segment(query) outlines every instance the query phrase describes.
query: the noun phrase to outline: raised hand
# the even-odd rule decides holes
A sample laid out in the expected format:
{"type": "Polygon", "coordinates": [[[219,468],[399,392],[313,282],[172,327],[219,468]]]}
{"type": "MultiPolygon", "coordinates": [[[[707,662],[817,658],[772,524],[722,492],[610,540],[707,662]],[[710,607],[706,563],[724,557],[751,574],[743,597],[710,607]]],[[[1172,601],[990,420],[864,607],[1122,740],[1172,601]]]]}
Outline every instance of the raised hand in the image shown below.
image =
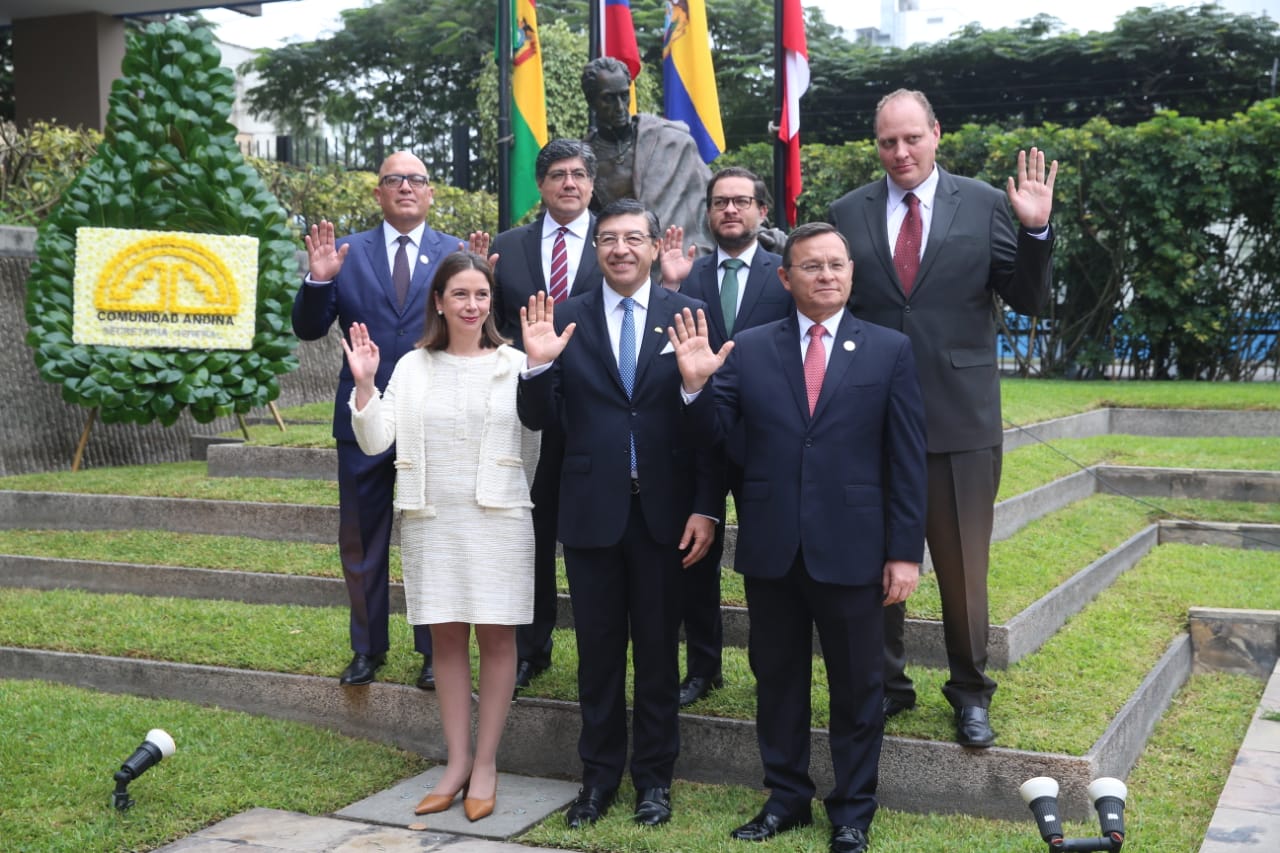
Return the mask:
{"type": "Polygon", "coordinates": [[[679,285],[688,277],[696,254],[696,246],[691,244],[686,252],[683,248],[684,229],[680,226],[672,225],[667,228],[662,241],[660,260],[663,286],[672,289],[678,289],[679,285]]]}
{"type": "Polygon", "coordinates": [[[350,344],[346,338],[340,340],[355,383],[357,394],[357,409],[363,409],[368,400],[377,393],[374,381],[380,361],[379,349],[370,336],[364,323],[352,323],[349,334],[350,344]]]}
{"type": "Polygon", "coordinates": [[[672,326],[668,328],[668,335],[674,349],[685,392],[690,394],[700,391],[709,379],[723,364],[734,346],[733,341],[727,341],[718,352],[713,351],[709,343],[707,322],[703,309],[698,309],[696,316],[686,307],[681,313],[676,315],[672,326]]]}
{"type": "Polygon", "coordinates": [[[317,224],[311,226],[310,233],[304,237],[308,255],[310,276],[313,281],[322,282],[332,281],[339,273],[349,249],[349,243],[337,249],[333,224],[326,220],[322,220],[317,224]]]}
{"type": "Polygon", "coordinates": [[[1046,178],[1044,152],[1032,146],[1029,158],[1026,151],[1019,150],[1017,165],[1017,179],[1010,177],[1007,182],[1007,194],[1013,210],[1021,225],[1029,231],[1039,231],[1048,224],[1053,202],[1053,189],[1059,162],[1052,161],[1046,178]]]}
{"type": "Polygon", "coordinates": [[[487,254],[491,243],[491,238],[488,232],[479,231],[470,233],[466,242],[460,242],[459,251],[468,251],[474,254],[486,257],[491,268],[496,267],[499,256],[495,254],[487,254]]]}
{"type": "Polygon", "coordinates": [[[544,290],[530,296],[528,306],[520,309],[522,329],[522,338],[527,359],[527,365],[530,369],[554,361],[565,349],[576,327],[576,323],[570,323],[560,335],[556,333],[554,325],[554,301],[549,299],[544,290]]]}

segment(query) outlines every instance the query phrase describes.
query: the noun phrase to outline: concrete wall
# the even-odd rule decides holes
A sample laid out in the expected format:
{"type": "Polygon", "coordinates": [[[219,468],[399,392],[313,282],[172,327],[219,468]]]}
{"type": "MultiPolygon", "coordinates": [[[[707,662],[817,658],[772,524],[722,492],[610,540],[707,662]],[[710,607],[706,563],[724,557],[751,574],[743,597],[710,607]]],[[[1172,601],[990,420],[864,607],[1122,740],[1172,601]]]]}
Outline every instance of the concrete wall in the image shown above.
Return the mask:
{"type": "MultiPolygon", "coordinates": [[[[36,369],[31,348],[26,342],[28,328],[25,318],[26,283],[34,257],[35,229],[0,227],[0,328],[5,329],[8,344],[0,354],[0,385],[8,394],[0,416],[0,476],[34,472],[69,469],[89,410],[61,400],[61,386],[41,381],[36,369]]],[[[95,423],[81,465],[86,468],[185,460],[191,458],[191,437],[238,429],[235,417],[222,418],[210,424],[197,424],[185,410],[174,426],[95,423]]],[[[280,378],[281,394],[277,406],[332,400],[342,356],[336,330],[331,329],[328,339],[298,345],[299,369],[280,378]]],[[[269,418],[267,410],[252,411],[250,418],[269,418]]]]}

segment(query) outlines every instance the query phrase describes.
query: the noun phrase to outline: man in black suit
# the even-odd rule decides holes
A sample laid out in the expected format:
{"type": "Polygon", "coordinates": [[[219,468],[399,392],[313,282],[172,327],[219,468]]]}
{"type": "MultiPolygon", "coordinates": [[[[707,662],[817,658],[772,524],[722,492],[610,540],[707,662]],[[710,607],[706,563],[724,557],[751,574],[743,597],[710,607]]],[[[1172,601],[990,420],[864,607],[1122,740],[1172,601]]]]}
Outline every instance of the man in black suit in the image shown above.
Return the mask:
{"type": "MultiPolygon", "coordinates": [[[[1002,427],[994,319],[999,297],[1007,307],[1026,315],[1038,314],[1048,305],[1053,237],[1049,224],[1056,160],[1046,173],[1043,151],[1019,152],[1016,182],[1010,177],[1005,195],[987,184],[952,175],[934,164],[941,129],[924,94],[900,89],[885,97],[876,110],[876,146],[888,177],[852,191],[830,205],[830,218],[848,240],[859,272],[850,307],[857,317],[904,332],[912,341],[926,407],[929,478],[928,543],[941,594],[950,676],[942,691],[954,709],[958,743],[983,749],[995,743],[988,710],[996,685],[986,672],[988,627],[987,575],[994,502],[1000,480],[1002,427]],[[1010,204],[1021,226],[1016,233],[1009,215],[1010,204]]],[[[886,717],[915,707],[915,688],[905,672],[904,607],[894,607],[886,616],[886,717]]]]}
{"type": "MultiPolygon", "coordinates": [[[[760,247],[756,238],[769,209],[766,184],[752,172],[740,167],[728,167],[714,174],[707,186],[707,220],[717,248],[714,254],[696,257],[696,247],[683,248],[683,229],[671,225],[665,234],[662,261],[663,285],[707,303],[708,331],[712,347],[717,350],[739,331],[786,317],[795,309],[792,299],[777,275],[781,257],[760,247]]],[[[715,541],[705,558],[684,573],[682,611],[686,643],[686,676],[680,687],[680,706],[688,706],[722,685],[721,662],[722,640],[720,577],[724,530],[723,520],[717,525],[715,541]]],[[[738,429],[726,441],[725,476],[727,489],[737,494],[741,486],[742,434],[738,429]]]]}
{"type": "Polygon", "coordinates": [[[703,307],[701,303],[653,284],[649,272],[659,256],[661,237],[657,218],[634,199],[611,202],[598,216],[594,240],[605,286],[556,307],[542,293],[530,300],[523,337],[529,368],[521,378],[518,400],[521,419],[530,429],[561,428],[566,440],[560,483],[559,539],[563,543],[577,638],[583,787],[565,815],[571,829],[594,823],[611,806],[627,762],[626,649],[630,638],[634,671],[633,745],[629,770],[637,793],[634,821],[645,826],[665,823],[671,816],[670,785],[679,748],[678,665],[679,580],[682,570],[704,556],[713,539],[718,486],[710,455],[698,451],[679,395],[680,377],[666,331],[678,311],[703,307]]]}
{"type": "MultiPolygon", "coordinates": [[[[580,140],[554,139],[542,148],[535,162],[535,174],[544,210],[532,223],[503,232],[496,237],[491,248],[500,258],[495,270],[494,313],[501,334],[512,339],[516,347],[524,349],[520,312],[533,294],[546,293],[556,304],[599,288],[603,276],[590,243],[596,218],[588,212],[596,170],[596,159],[591,147],[580,140]]],[[[552,632],[557,618],[556,551],[560,466],[565,438],[554,424],[542,431],[540,457],[531,490],[535,544],[534,616],[532,624],[518,628],[516,689],[527,688],[532,679],[551,666],[552,632]]]]}
{"type": "Polygon", "coordinates": [[[832,826],[831,853],[862,853],[877,806],[875,795],[883,731],[882,656],[874,653],[882,641],[884,606],[903,601],[916,588],[923,551],[926,496],[924,414],[910,343],[903,334],[860,321],[846,310],[854,270],[845,240],[830,224],[812,223],[795,228],[785,245],[779,277],[794,297],[796,312],[784,319],[739,333],[718,351],[710,349],[706,319],[684,312],[672,331],[690,414],[702,434],[721,439],[740,427],[744,434],[743,485],[738,495],[739,539],[734,568],[744,576],[750,622],[749,655],[757,683],[757,733],[769,796],[758,815],[731,833],[736,840],[761,841],[810,822],[815,787],[809,775],[812,635],[817,627],[827,671],[830,700],[829,742],[835,785],[824,801],[832,826]]]}
{"type": "MultiPolygon", "coordinates": [[[[294,333],[304,341],[325,337],[334,321],[345,335],[355,321],[365,324],[384,355],[375,382],[384,388],[399,357],[412,349],[423,333],[431,277],[440,260],[460,248],[460,238],[438,233],[424,223],[434,197],[424,163],[411,152],[394,152],[381,165],[374,193],[385,220],[372,230],[335,240],[333,224],[322,220],[306,237],[310,271],[296,294],[292,315],[294,333]]],[[[392,504],[395,479],[394,448],[370,458],[356,445],[348,402],[355,385],[345,358],[340,368],[334,405],[333,435],[337,442],[339,499],[339,548],[350,604],[350,641],[354,655],[338,681],[346,687],[371,683],[388,650],[388,556],[393,517],[392,504]]],[[[429,625],[414,626],[414,648],[424,656],[416,686],[425,689],[434,688],[429,625]]]]}

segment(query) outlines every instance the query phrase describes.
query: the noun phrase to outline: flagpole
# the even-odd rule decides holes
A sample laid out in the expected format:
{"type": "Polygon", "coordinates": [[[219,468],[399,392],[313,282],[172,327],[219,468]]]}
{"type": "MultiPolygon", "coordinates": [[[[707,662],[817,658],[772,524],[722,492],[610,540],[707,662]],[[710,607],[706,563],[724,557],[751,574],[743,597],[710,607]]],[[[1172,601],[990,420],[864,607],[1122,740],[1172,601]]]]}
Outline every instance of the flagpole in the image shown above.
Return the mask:
{"type": "Polygon", "coordinates": [[[511,186],[510,163],[512,142],[511,115],[512,96],[511,91],[512,57],[512,0],[498,0],[497,45],[499,68],[497,164],[498,202],[498,231],[503,232],[511,228],[511,186]]]}
{"type": "Polygon", "coordinates": [[[589,0],[589,19],[588,62],[603,55],[604,45],[603,46],[602,5],[603,0],[589,0]]]}
{"type": "Polygon", "coordinates": [[[780,139],[779,132],[783,122],[783,112],[786,108],[784,91],[785,85],[785,50],[783,42],[783,0],[774,0],[775,32],[775,57],[774,70],[775,86],[775,104],[773,121],[770,127],[773,148],[774,202],[774,209],[777,213],[775,225],[785,230],[789,230],[792,224],[788,222],[786,203],[787,195],[787,143],[780,139]]]}

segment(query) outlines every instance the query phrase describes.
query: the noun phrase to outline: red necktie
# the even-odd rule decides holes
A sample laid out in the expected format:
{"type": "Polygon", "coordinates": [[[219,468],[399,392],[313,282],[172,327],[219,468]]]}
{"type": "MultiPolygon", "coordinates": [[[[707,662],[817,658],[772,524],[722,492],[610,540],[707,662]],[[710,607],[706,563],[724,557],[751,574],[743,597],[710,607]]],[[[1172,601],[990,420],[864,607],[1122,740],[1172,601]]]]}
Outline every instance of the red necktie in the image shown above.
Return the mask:
{"type": "Polygon", "coordinates": [[[568,229],[564,226],[560,226],[557,231],[552,250],[551,262],[550,295],[555,305],[563,302],[568,296],[569,288],[567,272],[568,266],[566,245],[564,236],[568,229]]]}
{"type": "Polygon", "coordinates": [[[894,265],[905,295],[909,296],[919,270],[922,235],[922,223],[919,210],[919,200],[913,192],[905,195],[904,200],[908,206],[908,210],[899,230],[893,257],[894,265]]]}
{"type": "Polygon", "coordinates": [[[814,324],[809,330],[810,340],[805,356],[803,368],[811,417],[815,409],[819,397],[826,368],[825,349],[822,338],[826,328],[821,324],[814,324]]]}

